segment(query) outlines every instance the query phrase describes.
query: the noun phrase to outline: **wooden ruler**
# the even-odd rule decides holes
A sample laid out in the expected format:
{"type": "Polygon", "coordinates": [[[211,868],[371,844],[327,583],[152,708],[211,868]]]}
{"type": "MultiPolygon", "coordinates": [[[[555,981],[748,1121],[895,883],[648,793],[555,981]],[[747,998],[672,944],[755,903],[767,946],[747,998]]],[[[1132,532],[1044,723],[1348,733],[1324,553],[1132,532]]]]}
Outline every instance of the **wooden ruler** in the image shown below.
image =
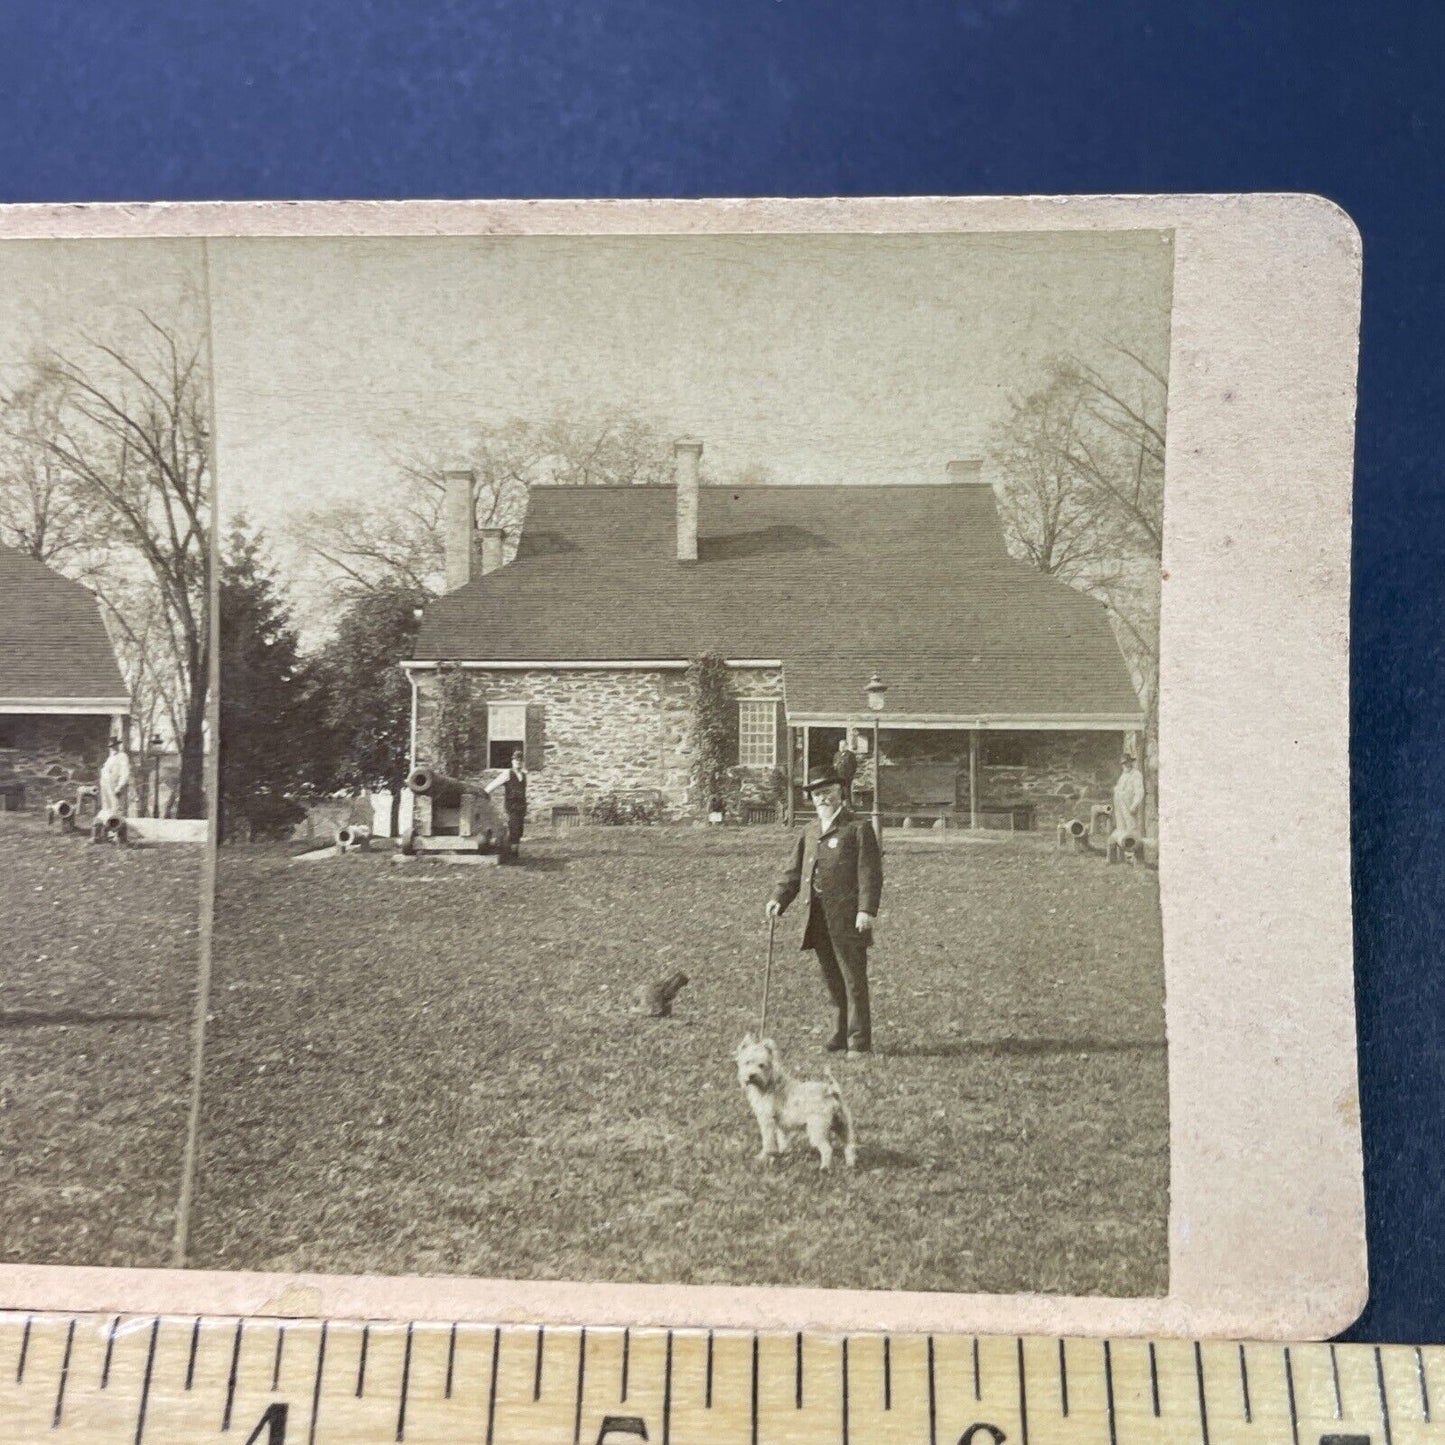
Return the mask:
{"type": "Polygon", "coordinates": [[[869,1445],[1235,1445],[1400,1445],[1445,1439],[1445,1347],[934,1336],[823,1336],[723,1332],[339,1323],[300,1321],[0,1314],[0,1439],[8,1445],[45,1441],[122,1445],[401,1445],[869,1445]]]}

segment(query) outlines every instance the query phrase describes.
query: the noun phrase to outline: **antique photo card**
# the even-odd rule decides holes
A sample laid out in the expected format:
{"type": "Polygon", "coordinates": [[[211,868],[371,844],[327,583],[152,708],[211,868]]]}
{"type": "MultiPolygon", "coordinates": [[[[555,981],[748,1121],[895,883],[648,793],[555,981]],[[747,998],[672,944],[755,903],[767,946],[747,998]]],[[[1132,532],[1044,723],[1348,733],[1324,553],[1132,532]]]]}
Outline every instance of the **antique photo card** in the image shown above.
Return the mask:
{"type": "MultiPolygon", "coordinates": [[[[43,1269],[160,1263],[80,1248],[18,1259],[6,1281],[18,1304],[182,1302],[189,1308],[613,1323],[1316,1335],[1344,1326],[1363,1300],[1363,1237],[1353,1045],[1345,686],[1358,241],[1347,217],[1312,197],[168,207],[68,212],[65,223],[135,257],[189,246],[200,262],[197,407],[216,495],[209,568],[219,686],[205,738],[215,830],[204,968],[173,980],[177,1007],[203,1010],[170,1273],[43,1269]]],[[[0,258],[37,244],[77,254],[98,240],[34,240],[59,214],[11,211],[0,258]]],[[[34,455],[79,466],[45,416],[34,455]]]]}
{"type": "Polygon", "coordinates": [[[6,925],[0,1000],[0,1144],[7,1180],[0,1220],[6,1262],[162,1267],[172,1261],[183,1182],[208,814],[207,715],[210,698],[210,515],[209,341],[200,240],[6,239],[0,246],[0,898],[6,925]]]}

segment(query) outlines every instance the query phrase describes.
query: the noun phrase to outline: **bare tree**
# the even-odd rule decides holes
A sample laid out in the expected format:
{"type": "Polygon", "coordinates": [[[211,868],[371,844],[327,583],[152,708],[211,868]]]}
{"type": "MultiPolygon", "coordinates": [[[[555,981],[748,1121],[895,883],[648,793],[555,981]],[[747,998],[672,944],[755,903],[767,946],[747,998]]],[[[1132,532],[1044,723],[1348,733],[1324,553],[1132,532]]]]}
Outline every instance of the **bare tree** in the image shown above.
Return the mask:
{"type": "Polygon", "coordinates": [[[1167,378],[1129,349],[1112,344],[1097,365],[1070,358],[1055,359],[1038,389],[1015,400],[990,452],[1000,476],[1000,515],[1011,552],[1047,573],[1105,602],[1146,715],[1146,764],[1152,772],[1158,705],[1160,567],[1162,548],[1167,378]]]}
{"type": "Polygon", "coordinates": [[[97,517],[88,506],[74,477],[48,444],[55,434],[63,401],[62,389],[43,375],[38,363],[26,368],[20,385],[0,399],[0,542],[22,551],[44,564],[59,568],[77,580],[90,580],[100,571],[113,537],[108,517],[97,517]]]}
{"type": "Polygon", "coordinates": [[[209,545],[211,441],[206,405],[205,355],[199,326],[166,325],[139,311],[134,335],[123,342],[87,337],[65,352],[50,350],[36,364],[36,381],[58,399],[42,433],[43,447],[63,470],[87,516],[104,518],[113,540],[109,610],[146,676],[169,675],[157,692],[166,702],[182,755],[177,808],[180,817],[204,817],[204,746],[210,648],[209,545]],[[154,613],[138,616],[132,602],[120,600],[117,574],[131,587],[147,583],[154,601],[154,613]]]}
{"type": "Polygon", "coordinates": [[[669,435],[645,420],[626,415],[610,414],[588,419],[553,418],[538,423],[517,419],[499,425],[479,427],[453,446],[423,445],[397,452],[394,458],[395,482],[384,498],[362,502],[347,501],[308,513],[297,526],[294,539],[321,564],[330,590],[343,597],[441,591],[444,568],[442,520],[444,470],[466,466],[477,474],[476,518],[478,525],[504,527],[515,546],[532,486],[655,485],[671,479],[671,451],[669,435]]]}

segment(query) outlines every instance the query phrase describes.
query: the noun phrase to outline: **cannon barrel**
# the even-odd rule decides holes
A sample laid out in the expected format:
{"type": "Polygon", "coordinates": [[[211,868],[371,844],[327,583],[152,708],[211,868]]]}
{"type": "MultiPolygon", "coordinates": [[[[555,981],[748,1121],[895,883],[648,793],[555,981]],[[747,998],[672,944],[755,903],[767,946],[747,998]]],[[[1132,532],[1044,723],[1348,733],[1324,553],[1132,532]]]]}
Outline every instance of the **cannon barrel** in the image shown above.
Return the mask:
{"type": "Polygon", "coordinates": [[[65,800],[60,800],[54,804],[55,814],[58,819],[65,820],[72,818],[76,811],[75,805],[65,800]]]}
{"type": "Polygon", "coordinates": [[[365,825],[352,824],[337,828],[335,835],[336,844],[343,851],[368,850],[373,831],[365,825]]]}
{"type": "Polygon", "coordinates": [[[1088,827],[1081,819],[1073,819],[1067,825],[1067,832],[1075,839],[1083,838],[1088,833],[1088,827]]]}
{"type": "Polygon", "coordinates": [[[438,807],[459,807],[464,788],[461,782],[430,768],[418,767],[409,776],[408,785],[415,795],[430,797],[438,807]]]}

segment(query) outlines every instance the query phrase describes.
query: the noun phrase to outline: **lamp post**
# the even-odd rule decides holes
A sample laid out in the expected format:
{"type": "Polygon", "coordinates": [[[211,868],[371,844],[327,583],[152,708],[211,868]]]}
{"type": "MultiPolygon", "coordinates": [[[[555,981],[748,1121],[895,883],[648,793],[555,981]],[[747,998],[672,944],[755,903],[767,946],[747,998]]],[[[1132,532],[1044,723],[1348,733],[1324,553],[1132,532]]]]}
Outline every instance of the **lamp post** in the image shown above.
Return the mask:
{"type": "Polygon", "coordinates": [[[881,850],[882,832],[880,738],[879,726],[880,715],[884,707],[887,685],[883,682],[879,673],[875,670],[866,686],[867,704],[873,715],[873,755],[874,777],[872,819],[875,834],[881,850]]]}
{"type": "Polygon", "coordinates": [[[152,818],[160,818],[160,768],[164,742],[158,733],[153,732],[149,740],[149,746],[151,754],[152,782],[152,818]]]}

